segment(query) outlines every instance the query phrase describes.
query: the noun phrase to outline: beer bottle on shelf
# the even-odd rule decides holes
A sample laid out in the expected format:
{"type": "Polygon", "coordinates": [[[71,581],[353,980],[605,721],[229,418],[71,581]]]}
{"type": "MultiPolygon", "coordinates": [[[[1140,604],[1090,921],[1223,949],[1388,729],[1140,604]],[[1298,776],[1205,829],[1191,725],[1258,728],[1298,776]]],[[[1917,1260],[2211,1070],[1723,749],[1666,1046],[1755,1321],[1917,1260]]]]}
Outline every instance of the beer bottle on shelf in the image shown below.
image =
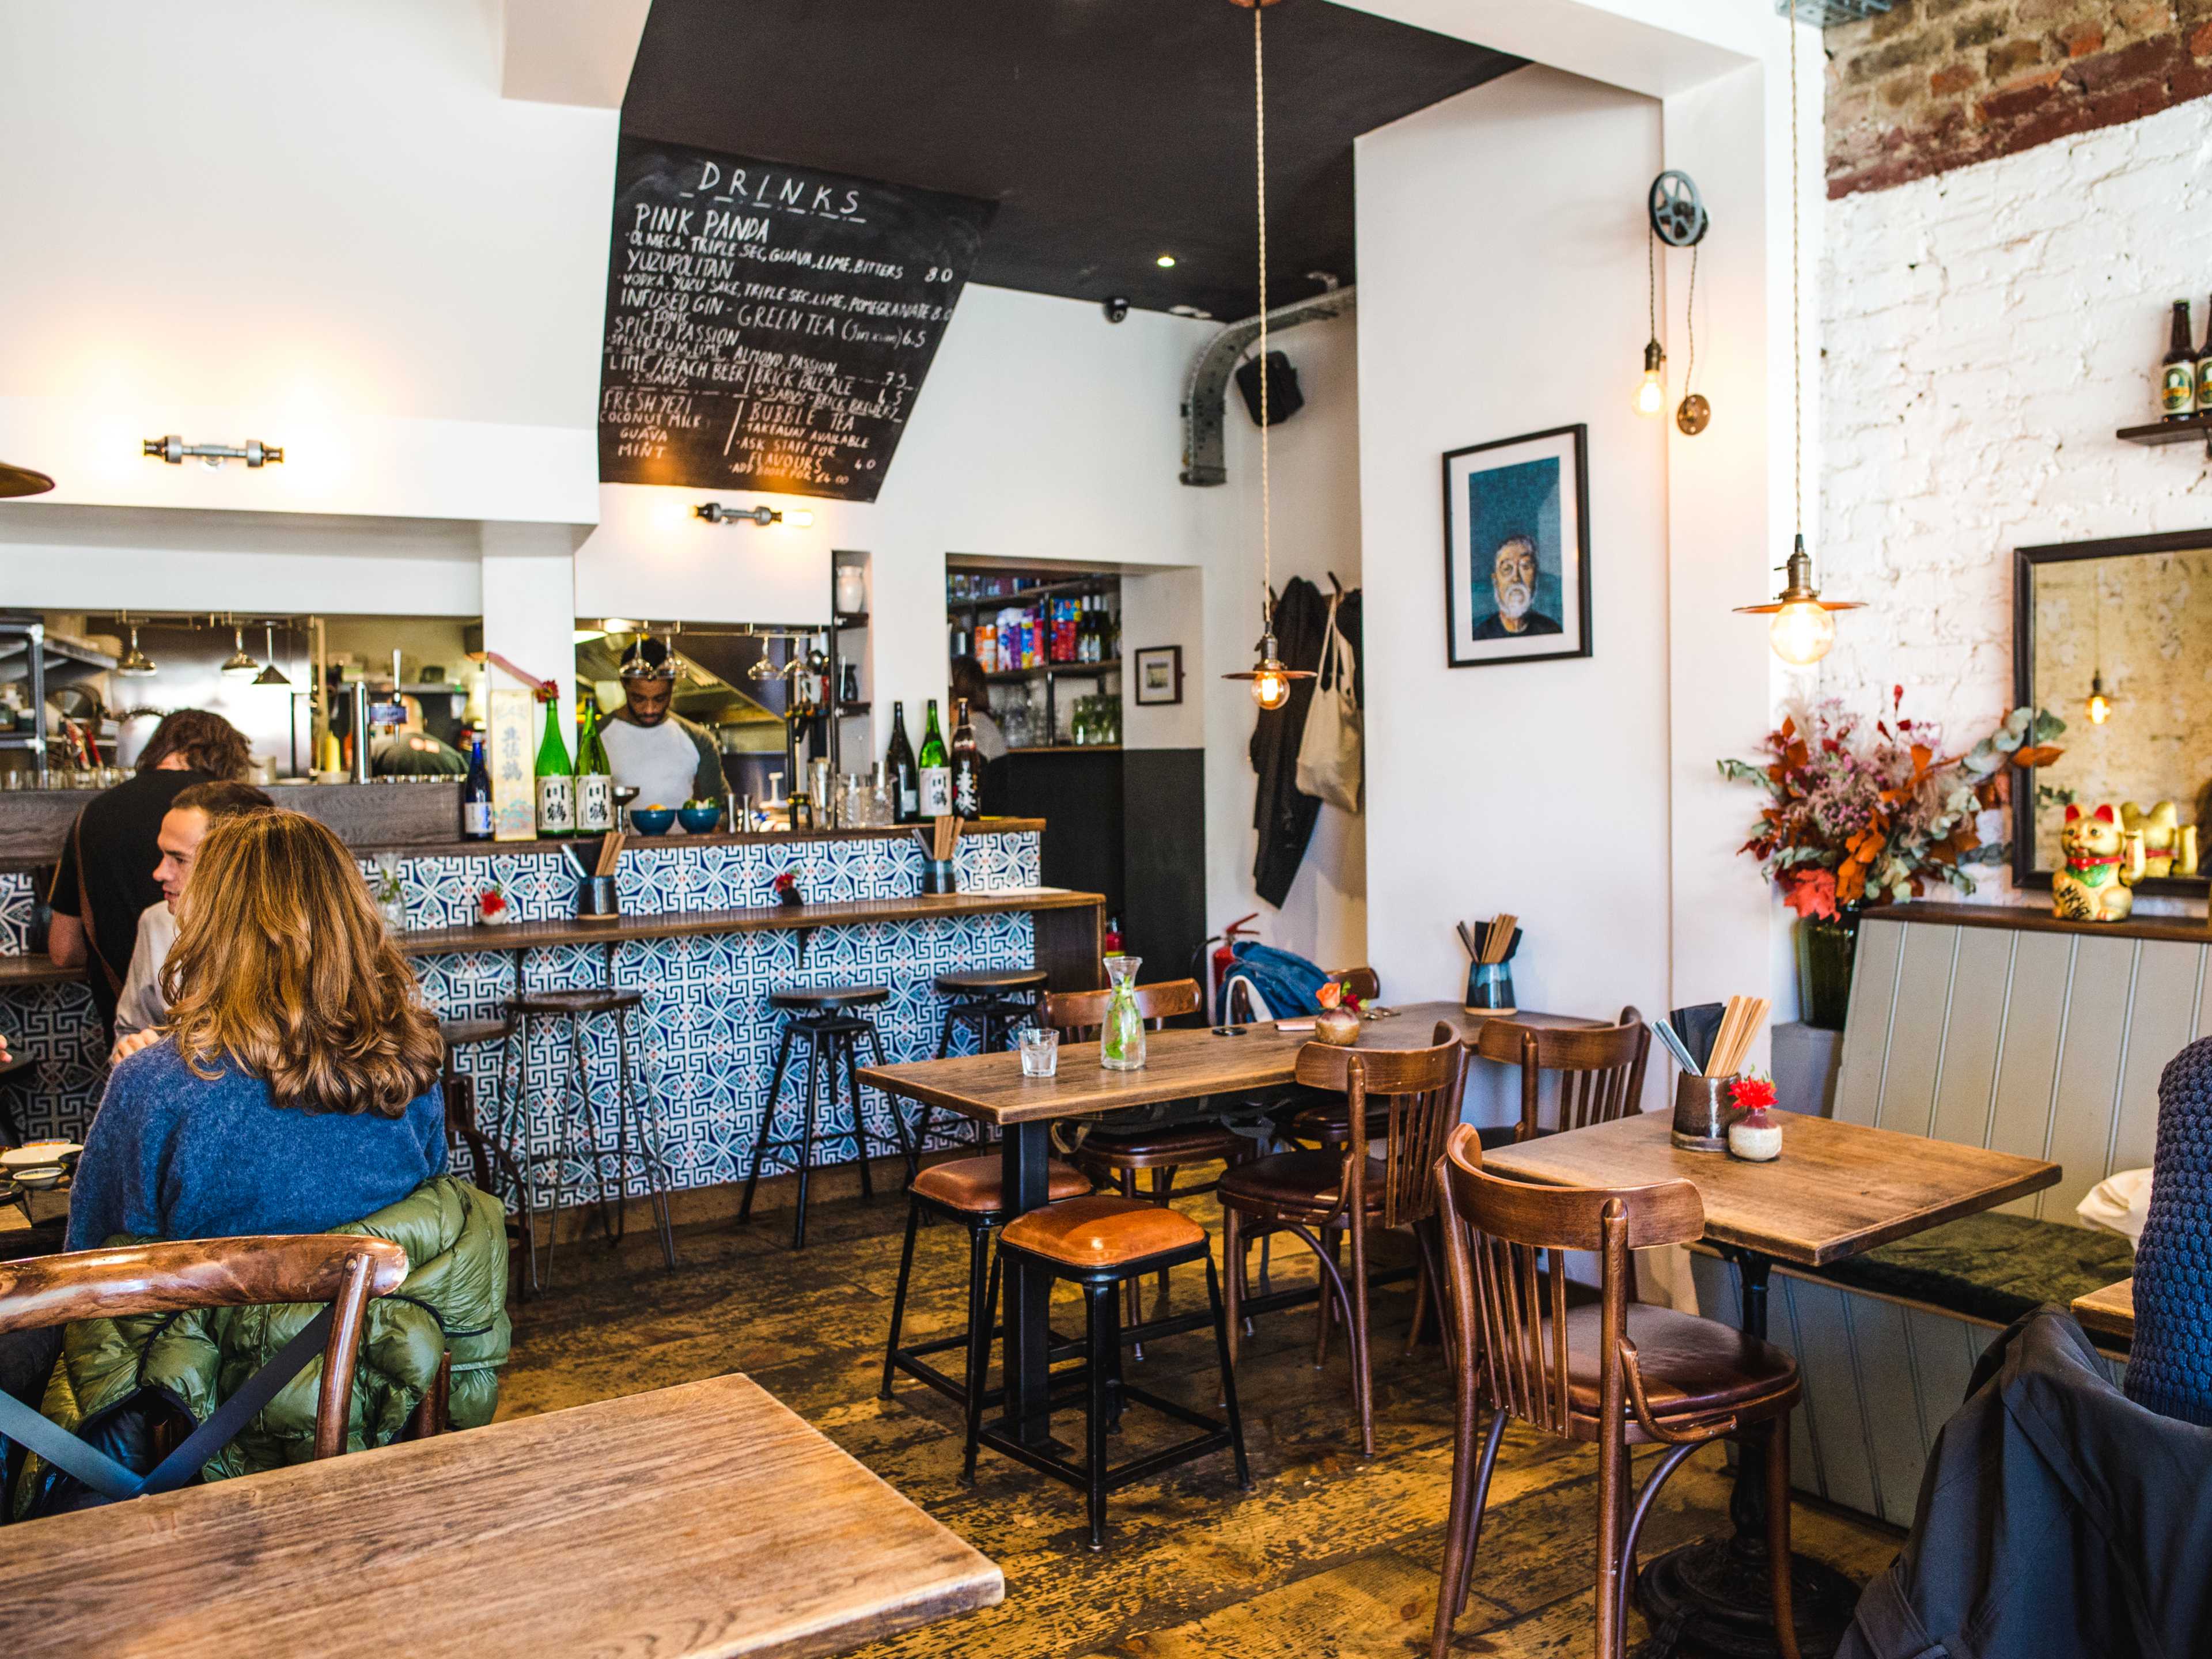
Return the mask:
{"type": "Polygon", "coordinates": [[[492,787],[485,759],[483,735],[477,734],[471,741],[470,768],[461,791],[461,838],[465,841],[489,841],[494,836],[492,787]]]}
{"type": "Polygon", "coordinates": [[[2208,302],[2208,321],[2205,344],[2197,357],[2195,368],[2196,385],[2195,408],[2199,414],[2212,415],[2212,302],[2208,302]]]}
{"type": "Polygon", "coordinates": [[[2169,420],[2185,419],[2196,412],[2197,406],[2196,354],[2190,342],[2190,301],[2182,300],[2172,302],[2170,348],[2161,365],[2160,400],[2163,417],[2169,420]]]}
{"type": "Polygon", "coordinates": [[[951,771],[946,750],[940,731],[937,702],[933,697],[927,702],[925,735],[918,759],[919,817],[928,821],[953,813],[951,771]]]}
{"type": "Polygon", "coordinates": [[[963,698],[957,701],[956,726],[951,747],[951,794],[954,811],[961,819],[972,822],[981,817],[982,760],[971,722],[969,701],[963,698]]]}
{"type": "Polygon", "coordinates": [[[600,732],[596,705],[586,703],[584,709],[585,722],[578,751],[575,817],[577,833],[587,835],[606,834],[615,827],[611,764],[600,732]]]}
{"type": "Polygon", "coordinates": [[[575,830],[575,778],[561,730],[558,697],[547,701],[544,733],[535,764],[536,829],[540,836],[562,837],[572,836],[575,830]]]}
{"type": "Polygon", "coordinates": [[[915,756],[903,722],[902,702],[894,701],[890,738],[886,750],[884,769],[886,780],[894,786],[896,799],[896,819],[902,823],[916,822],[920,818],[917,769],[915,756]]]}

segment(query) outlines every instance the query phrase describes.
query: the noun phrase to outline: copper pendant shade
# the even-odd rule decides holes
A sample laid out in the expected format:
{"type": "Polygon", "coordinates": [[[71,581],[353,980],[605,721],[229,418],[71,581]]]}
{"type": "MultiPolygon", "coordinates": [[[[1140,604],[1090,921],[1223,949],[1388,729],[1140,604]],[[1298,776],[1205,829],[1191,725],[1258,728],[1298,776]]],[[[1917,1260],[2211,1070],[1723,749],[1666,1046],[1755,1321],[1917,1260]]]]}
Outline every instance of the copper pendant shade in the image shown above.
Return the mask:
{"type": "Polygon", "coordinates": [[[45,493],[56,488],[55,480],[48,476],[33,470],[0,462],[0,498],[22,497],[45,493]]]}

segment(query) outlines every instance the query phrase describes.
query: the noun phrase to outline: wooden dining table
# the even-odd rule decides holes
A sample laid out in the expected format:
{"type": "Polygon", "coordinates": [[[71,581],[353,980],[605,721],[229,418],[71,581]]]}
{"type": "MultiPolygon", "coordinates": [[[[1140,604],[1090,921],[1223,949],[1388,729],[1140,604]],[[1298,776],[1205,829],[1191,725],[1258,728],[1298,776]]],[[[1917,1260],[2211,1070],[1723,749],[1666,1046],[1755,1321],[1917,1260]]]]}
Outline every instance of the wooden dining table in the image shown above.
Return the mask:
{"type": "MultiPolygon", "coordinates": [[[[1784,1111],[1772,1112],[1784,1128],[1782,1157],[1770,1163],[1747,1163],[1726,1154],[1680,1150],[1670,1143],[1671,1113],[1644,1114],[1485,1152],[1485,1167],[1496,1174],[1553,1184],[1621,1188],[1686,1179],[1696,1187],[1705,1208],[1704,1240],[1734,1264],[1740,1282],[1741,1329],[1764,1341],[1768,1331],[1768,1278],[1776,1261],[1811,1270],[2055,1185],[2063,1170],[2049,1161],[1784,1111]]],[[[1738,1443],[1729,1536],[1682,1547],[1655,1559],[1638,1575],[1638,1597],[1655,1630],[1673,1626],[1686,1646],[1753,1659],[1778,1651],[1772,1640],[1766,1573],[1764,1443],[1755,1436],[1738,1443]]],[[[1792,1571],[1796,1621],[1805,1652],[1831,1653],[1856,1606],[1857,1586],[1827,1565],[1800,1554],[1792,1571]]]]}
{"type": "Polygon", "coordinates": [[[246,1653],[362,1659],[402,1652],[466,1654],[482,1659],[653,1654],[661,1659],[813,1659],[1002,1600],[1001,1571],[744,1376],[726,1376],[0,1528],[0,1627],[9,1659],[52,1655],[222,1659],[246,1653]]]}
{"type": "MultiPolygon", "coordinates": [[[[1004,1051],[863,1068],[859,1080],[885,1092],[951,1111],[1003,1132],[1004,1188],[1010,1218],[1045,1203],[1050,1124],[1122,1109],[1204,1097],[1246,1097],[1292,1083],[1297,1054],[1313,1038],[1295,1022],[1288,1031],[1270,1022],[1230,1028],[1173,1029],[1147,1033],[1147,1061],[1139,1071],[1103,1069],[1098,1042],[1060,1045],[1054,1077],[1024,1078],[1018,1053],[1004,1051]]],[[[1046,1308],[1052,1282],[1049,1274],[1016,1266],[1008,1280],[1005,1308],[1006,1431],[1030,1446],[1048,1439],[1046,1308]]],[[[1471,1047],[1492,1014],[1469,1011],[1455,1002],[1433,1001],[1395,1006],[1385,1017],[1370,1018],[1360,1033],[1360,1048],[1402,1049],[1429,1047],[1439,1021],[1471,1047]]],[[[1576,1017],[1528,1012],[1512,1014],[1516,1023],[1545,1025],[1595,1025],[1576,1017]]]]}
{"type": "Polygon", "coordinates": [[[2135,1331],[2135,1308],[2132,1277],[2075,1298],[2070,1308],[2078,1322],[2087,1331],[2130,1343],[2135,1331]]]}

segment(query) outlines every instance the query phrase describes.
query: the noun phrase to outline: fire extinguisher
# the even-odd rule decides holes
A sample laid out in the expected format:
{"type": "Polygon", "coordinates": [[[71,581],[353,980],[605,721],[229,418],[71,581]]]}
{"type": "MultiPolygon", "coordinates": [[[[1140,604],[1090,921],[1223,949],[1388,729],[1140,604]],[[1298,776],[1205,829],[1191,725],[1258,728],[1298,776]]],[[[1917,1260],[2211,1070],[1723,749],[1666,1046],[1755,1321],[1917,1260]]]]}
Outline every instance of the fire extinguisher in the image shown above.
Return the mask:
{"type": "Polygon", "coordinates": [[[1219,1021],[1223,1013],[1223,990],[1226,976],[1237,960],[1233,947],[1239,938],[1248,936],[1256,938],[1260,929],[1247,925],[1256,921],[1260,913],[1251,913],[1229,925],[1219,937],[1219,943],[1211,957],[1210,991],[1210,1020],[1219,1021]]]}

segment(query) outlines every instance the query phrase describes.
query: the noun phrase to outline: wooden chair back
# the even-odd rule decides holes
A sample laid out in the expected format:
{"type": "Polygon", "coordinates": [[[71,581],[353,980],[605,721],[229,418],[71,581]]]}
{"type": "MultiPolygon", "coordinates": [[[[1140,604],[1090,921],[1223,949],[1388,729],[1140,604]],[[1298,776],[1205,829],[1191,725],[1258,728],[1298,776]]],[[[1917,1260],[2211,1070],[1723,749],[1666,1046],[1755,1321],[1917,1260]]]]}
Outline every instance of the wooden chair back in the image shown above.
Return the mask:
{"type": "MultiPolygon", "coordinates": [[[[1109,988],[1048,994],[1043,999],[1040,1022],[1046,1027],[1060,1030],[1066,1041],[1085,1041],[1097,1036],[1112,992],[1109,988]]],[[[1159,1030],[1167,1018],[1195,1012],[1200,1006],[1200,990],[1195,980],[1188,978],[1136,986],[1134,992],[1139,1012],[1152,1030],[1159,1030]]]]}
{"type": "Polygon", "coordinates": [[[49,1328],[82,1319],[169,1313],[232,1306],[320,1302],[333,1310],[318,1403],[314,1457],[335,1456],[344,1449],[353,1380],[369,1298],[397,1291],[410,1270],[405,1249],[393,1242],[361,1236],[307,1235],[251,1237],[169,1242],[31,1257],[0,1264],[0,1334],[49,1328]]]}
{"type": "Polygon", "coordinates": [[[1625,1423],[1626,1378],[1619,1363],[1629,1297],[1629,1251],[1695,1240],[1704,1233],[1704,1207],[1694,1184],[1686,1180],[1622,1189],[1542,1186],[1502,1178],[1482,1169],[1478,1132],[1464,1124],[1453,1130],[1434,1174],[1442,1214],[1457,1365],[1463,1386],[1480,1385],[1495,1405],[1547,1431],[1566,1437],[1573,1433],[1566,1358],[1566,1277],[1562,1252],[1595,1252],[1601,1263],[1604,1395],[1600,1413],[1609,1426],[1625,1423]]]}
{"type": "Polygon", "coordinates": [[[1299,1051],[1295,1074],[1299,1084],[1345,1094],[1348,1104],[1346,1205],[1354,1217],[1364,1214],[1367,1158],[1361,1152],[1381,1141],[1383,1182],[1381,1225],[1392,1228],[1424,1220],[1434,1213],[1433,1172],[1448,1133],[1458,1120],[1467,1060],[1466,1048],[1450,1024],[1438,1021],[1432,1034],[1432,1047],[1418,1049],[1343,1048],[1310,1042],[1299,1051]]]}
{"type": "Polygon", "coordinates": [[[1623,1007],[1617,1024],[1598,1027],[1535,1027],[1501,1018],[1486,1021],[1479,1030],[1475,1051],[1484,1058],[1519,1066],[1522,1083],[1521,1115],[1515,1139],[1526,1140],[1540,1133],[1540,1083],[1546,1073],[1558,1075],[1556,1127],[1562,1132],[1612,1121],[1640,1109],[1651,1033],[1633,1006],[1623,1007]]]}

